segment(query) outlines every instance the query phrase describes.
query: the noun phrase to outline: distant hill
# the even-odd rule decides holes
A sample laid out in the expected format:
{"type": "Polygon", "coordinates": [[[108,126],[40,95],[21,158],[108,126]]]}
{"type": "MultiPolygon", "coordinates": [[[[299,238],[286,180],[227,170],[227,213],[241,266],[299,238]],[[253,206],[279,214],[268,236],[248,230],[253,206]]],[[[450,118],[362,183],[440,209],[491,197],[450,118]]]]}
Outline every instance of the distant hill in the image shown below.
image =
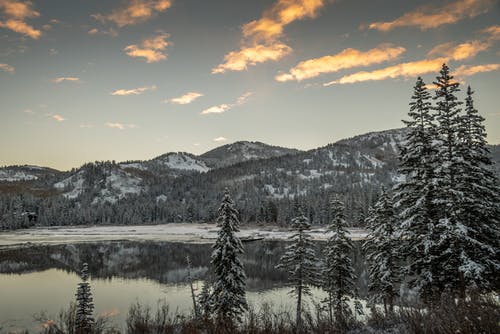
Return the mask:
{"type": "MultiPolygon", "coordinates": [[[[26,224],[21,220],[16,223],[22,212],[38,212],[38,223],[45,225],[83,224],[134,224],[160,222],[214,221],[221,194],[226,187],[230,190],[235,200],[243,222],[288,222],[299,205],[314,223],[326,223],[331,217],[328,204],[331,194],[341,195],[346,204],[346,215],[352,225],[359,225],[382,187],[389,187],[398,180],[397,167],[397,152],[405,137],[405,129],[394,129],[360,135],[307,151],[302,151],[272,146],[256,142],[238,142],[222,146],[198,156],[181,152],[167,153],[147,161],[107,162],[88,163],[67,173],[35,166],[16,166],[0,168],[0,215],[5,225],[26,224]]],[[[500,163],[500,145],[489,146],[498,172],[500,163]]]]}
{"type": "Polygon", "coordinates": [[[260,142],[239,141],[234,143],[221,146],[205,153],[199,156],[205,163],[213,168],[220,168],[251,160],[266,159],[301,152],[296,149],[291,149],[275,146],[268,145],[260,142]]]}

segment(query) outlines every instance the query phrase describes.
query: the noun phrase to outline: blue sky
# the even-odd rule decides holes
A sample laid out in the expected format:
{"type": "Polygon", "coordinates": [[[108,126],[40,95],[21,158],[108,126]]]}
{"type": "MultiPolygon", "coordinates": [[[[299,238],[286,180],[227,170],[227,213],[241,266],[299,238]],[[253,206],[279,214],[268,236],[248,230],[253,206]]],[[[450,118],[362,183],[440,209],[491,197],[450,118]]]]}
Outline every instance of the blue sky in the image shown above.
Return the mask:
{"type": "Polygon", "coordinates": [[[500,3],[495,0],[405,1],[395,0],[271,0],[267,1],[123,0],[94,1],[60,0],[42,1],[0,0],[0,164],[37,164],[62,169],[76,167],[87,161],[148,159],[170,151],[204,152],[219,145],[239,140],[255,140],[282,146],[309,149],[365,132],[401,127],[407,112],[413,84],[419,74],[431,85],[443,61],[448,63],[464,89],[470,84],[475,91],[476,104],[485,118],[490,143],[500,143],[500,115],[498,91],[500,84],[500,3]]]}

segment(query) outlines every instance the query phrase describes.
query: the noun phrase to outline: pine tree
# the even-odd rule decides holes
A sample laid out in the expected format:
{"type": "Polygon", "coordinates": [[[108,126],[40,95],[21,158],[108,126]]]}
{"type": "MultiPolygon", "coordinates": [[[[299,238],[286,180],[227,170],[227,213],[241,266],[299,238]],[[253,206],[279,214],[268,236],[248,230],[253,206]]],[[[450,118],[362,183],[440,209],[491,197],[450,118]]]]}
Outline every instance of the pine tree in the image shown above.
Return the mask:
{"type": "Polygon", "coordinates": [[[462,163],[462,171],[457,175],[456,190],[460,195],[459,210],[458,215],[460,219],[464,246],[460,258],[460,265],[458,269],[462,278],[462,289],[473,288],[488,292],[497,285],[500,269],[500,220],[500,200],[498,182],[496,175],[492,169],[492,164],[489,150],[487,146],[485,128],[483,124],[484,118],[478,114],[478,110],[474,107],[473,92],[469,85],[467,92],[465,113],[461,118],[459,133],[461,140],[461,156],[465,159],[462,163]]]}
{"type": "Polygon", "coordinates": [[[285,248],[285,253],[280,259],[278,268],[286,270],[289,273],[288,284],[294,288],[289,292],[297,297],[296,318],[297,328],[302,328],[302,315],[303,297],[311,295],[311,286],[318,285],[318,273],[316,253],[314,248],[314,244],[310,236],[307,232],[311,226],[308,220],[301,211],[299,215],[292,220],[292,228],[295,232],[288,238],[292,243],[285,248]]]}
{"type": "Polygon", "coordinates": [[[198,305],[196,300],[195,291],[193,285],[193,278],[191,272],[191,261],[189,255],[186,256],[187,270],[187,280],[190,286],[191,295],[193,304],[193,311],[196,318],[198,318],[200,314],[199,315],[198,305]]]}
{"type": "Polygon", "coordinates": [[[211,299],[210,301],[211,296],[209,283],[206,281],[204,281],[201,292],[200,293],[198,297],[198,303],[200,307],[200,312],[202,317],[206,318],[210,317],[211,313],[211,299]]]}
{"type": "Polygon", "coordinates": [[[437,150],[435,146],[437,131],[433,122],[434,116],[431,112],[430,95],[423,80],[419,77],[416,82],[410,104],[409,120],[403,121],[408,129],[404,143],[400,148],[399,161],[399,171],[402,181],[394,186],[395,209],[397,208],[400,222],[397,233],[401,240],[399,250],[402,256],[407,259],[406,274],[411,277],[409,283],[410,287],[417,289],[424,300],[430,300],[435,293],[433,277],[439,274],[439,268],[436,261],[439,251],[437,246],[439,238],[436,228],[436,204],[434,180],[437,161],[437,150]]]}
{"type": "Polygon", "coordinates": [[[398,284],[400,280],[400,276],[398,264],[398,241],[395,237],[395,232],[396,222],[392,200],[386,191],[383,189],[380,198],[370,210],[366,222],[366,227],[368,231],[368,235],[366,240],[363,245],[363,249],[366,255],[370,279],[369,290],[372,294],[371,303],[383,302],[385,313],[392,312],[395,298],[398,296],[398,284]]]}
{"type": "Polygon", "coordinates": [[[330,203],[333,218],[328,228],[332,234],[327,241],[325,249],[325,261],[322,276],[322,287],[328,293],[328,297],[326,301],[329,311],[331,320],[335,319],[340,326],[345,326],[347,320],[352,314],[351,310],[348,304],[349,298],[355,298],[355,275],[350,256],[353,248],[352,240],[348,237],[347,224],[345,218],[344,207],[343,203],[337,198],[333,198],[330,203]]]}
{"type": "Polygon", "coordinates": [[[213,250],[211,261],[215,278],[212,293],[210,298],[211,304],[211,309],[217,320],[225,324],[232,323],[234,320],[239,321],[243,312],[248,309],[245,293],[245,281],[246,277],[244,271],[243,266],[237,255],[243,254],[243,247],[241,241],[236,235],[239,229],[238,211],[234,208],[234,204],[227,190],[226,190],[220,207],[218,211],[217,223],[220,228],[213,250]]]}
{"type": "Polygon", "coordinates": [[[460,91],[457,83],[449,73],[449,68],[444,64],[440,73],[435,83],[437,87],[434,98],[437,102],[435,107],[437,124],[437,139],[436,174],[434,180],[436,197],[434,201],[437,215],[435,228],[439,236],[437,258],[434,262],[439,268],[439,274],[432,277],[436,291],[457,294],[461,297],[465,297],[465,289],[466,283],[463,274],[459,269],[462,264],[461,256],[464,254],[468,232],[464,228],[463,218],[460,213],[463,194],[459,190],[457,186],[460,182],[461,174],[465,172],[466,164],[460,136],[462,120],[460,105],[456,93],[460,91]]]}
{"type": "Polygon", "coordinates": [[[88,273],[88,264],[84,262],[81,272],[81,281],[78,285],[76,296],[77,304],[75,322],[75,334],[86,334],[91,333],[94,322],[93,313],[94,306],[93,301],[90,284],[88,281],[89,276],[88,273]]]}

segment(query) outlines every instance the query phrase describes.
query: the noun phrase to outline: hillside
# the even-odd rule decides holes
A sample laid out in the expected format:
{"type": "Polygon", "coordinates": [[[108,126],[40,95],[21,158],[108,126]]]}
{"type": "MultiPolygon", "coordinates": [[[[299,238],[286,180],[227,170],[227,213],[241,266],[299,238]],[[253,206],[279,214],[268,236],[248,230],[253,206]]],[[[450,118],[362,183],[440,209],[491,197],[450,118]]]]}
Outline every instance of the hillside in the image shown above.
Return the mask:
{"type": "MultiPolygon", "coordinates": [[[[237,204],[243,222],[272,222],[287,223],[295,213],[296,208],[299,204],[314,223],[323,224],[330,219],[328,204],[330,194],[340,194],[346,203],[347,218],[352,225],[359,225],[382,186],[389,187],[398,180],[397,167],[397,150],[404,138],[405,129],[395,129],[356,136],[308,151],[302,151],[276,147],[260,143],[240,142],[222,146],[199,156],[180,152],[164,154],[147,161],[107,162],[88,163],[70,172],[62,172],[30,166],[17,166],[0,169],[4,178],[0,183],[0,212],[4,226],[31,225],[35,222],[26,222],[22,212],[36,212],[38,216],[37,224],[46,225],[87,224],[135,224],[161,222],[205,222],[213,221],[223,188],[229,188],[237,204]]],[[[498,145],[491,147],[494,162],[500,163],[500,149],[498,145]]]]}

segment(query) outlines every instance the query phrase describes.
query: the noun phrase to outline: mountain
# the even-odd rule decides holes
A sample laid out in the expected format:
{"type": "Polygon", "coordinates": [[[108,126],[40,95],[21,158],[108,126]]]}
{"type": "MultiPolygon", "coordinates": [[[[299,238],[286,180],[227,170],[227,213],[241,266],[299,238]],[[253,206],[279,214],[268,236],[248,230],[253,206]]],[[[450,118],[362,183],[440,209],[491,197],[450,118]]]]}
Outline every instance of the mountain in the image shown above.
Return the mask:
{"type": "MultiPolygon", "coordinates": [[[[323,224],[330,220],[329,199],[332,194],[340,195],[345,202],[347,218],[352,225],[358,225],[362,223],[369,207],[377,197],[381,187],[390,187],[398,180],[397,167],[397,147],[403,143],[406,129],[396,129],[360,135],[307,151],[292,150],[253,142],[238,142],[220,147],[199,156],[181,152],[168,153],[146,161],[110,162],[90,163],[69,172],[47,171],[37,175],[32,167],[10,167],[2,169],[7,176],[0,183],[0,218],[0,227],[24,226],[29,224],[19,218],[19,214],[26,211],[38,213],[38,223],[45,225],[104,223],[109,224],[132,224],[166,222],[213,221],[224,189],[228,188],[233,196],[243,222],[288,222],[300,206],[314,223],[323,224]]],[[[490,147],[498,168],[500,161],[500,145],[490,147]]]]}
{"type": "Polygon", "coordinates": [[[199,156],[207,165],[213,168],[220,168],[251,160],[266,159],[301,152],[298,150],[269,145],[259,142],[239,141],[234,143],[221,146],[205,153],[199,156]]]}
{"type": "Polygon", "coordinates": [[[54,169],[46,167],[42,167],[30,165],[23,165],[19,166],[12,166],[4,167],[0,168],[0,182],[4,181],[5,182],[28,181],[36,180],[42,178],[59,174],[60,172],[54,169]]]}

